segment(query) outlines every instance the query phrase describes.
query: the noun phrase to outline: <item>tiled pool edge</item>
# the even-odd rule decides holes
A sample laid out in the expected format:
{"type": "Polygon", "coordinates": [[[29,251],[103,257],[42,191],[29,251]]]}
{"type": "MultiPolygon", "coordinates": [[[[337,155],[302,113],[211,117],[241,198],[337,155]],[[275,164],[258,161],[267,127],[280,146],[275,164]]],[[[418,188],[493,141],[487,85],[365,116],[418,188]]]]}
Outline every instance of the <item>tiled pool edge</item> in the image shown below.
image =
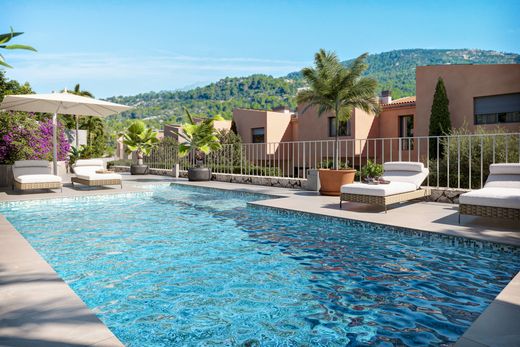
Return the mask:
{"type": "Polygon", "coordinates": [[[53,269],[3,215],[0,215],[0,303],[0,345],[57,345],[66,344],[92,346],[124,346],[119,340],[84,303],[77,295],[58,275],[53,269]]]}
{"type": "Polygon", "coordinates": [[[520,246],[468,237],[461,235],[453,235],[444,233],[440,233],[428,230],[390,225],[378,222],[358,220],[345,217],[336,216],[297,210],[275,206],[269,206],[264,204],[264,201],[254,201],[246,203],[252,208],[263,209],[272,211],[279,213],[295,214],[310,217],[336,221],[347,224],[371,225],[376,227],[390,229],[394,232],[404,232],[411,233],[425,237],[433,237],[450,240],[453,242],[462,243],[476,247],[483,248],[481,247],[489,246],[496,250],[511,252],[513,251],[520,252],[520,246]]]}

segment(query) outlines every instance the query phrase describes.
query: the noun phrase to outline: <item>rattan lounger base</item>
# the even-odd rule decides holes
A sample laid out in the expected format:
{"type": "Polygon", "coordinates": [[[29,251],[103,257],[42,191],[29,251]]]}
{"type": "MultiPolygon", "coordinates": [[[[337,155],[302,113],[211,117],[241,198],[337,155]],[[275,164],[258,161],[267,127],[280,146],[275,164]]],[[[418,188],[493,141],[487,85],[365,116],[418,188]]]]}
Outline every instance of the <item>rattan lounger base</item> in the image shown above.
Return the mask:
{"type": "Polygon", "coordinates": [[[36,183],[21,183],[17,181],[14,181],[14,185],[13,190],[15,186],[18,190],[28,190],[47,189],[62,189],[62,183],[58,182],[36,183]]]}
{"type": "Polygon", "coordinates": [[[419,198],[424,198],[430,195],[431,193],[430,189],[419,189],[414,191],[386,196],[376,196],[360,194],[341,193],[340,198],[340,208],[343,201],[348,201],[352,202],[376,205],[384,207],[386,213],[387,209],[387,206],[393,204],[419,198]]]}
{"type": "Polygon", "coordinates": [[[520,209],[509,208],[499,207],[483,206],[466,204],[459,204],[459,225],[460,223],[460,214],[469,215],[484,217],[505,219],[520,220],[520,209]]]}
{"type": "Polygon", "coordinates": [[[120,185],[122,189],[122,180],[120,179],[113,179],[93,180],[89,180],[76,177],[72,177],[71,180],[72,184],[77,183],[89,186],[95,186],[116,185],[120,185]]]}

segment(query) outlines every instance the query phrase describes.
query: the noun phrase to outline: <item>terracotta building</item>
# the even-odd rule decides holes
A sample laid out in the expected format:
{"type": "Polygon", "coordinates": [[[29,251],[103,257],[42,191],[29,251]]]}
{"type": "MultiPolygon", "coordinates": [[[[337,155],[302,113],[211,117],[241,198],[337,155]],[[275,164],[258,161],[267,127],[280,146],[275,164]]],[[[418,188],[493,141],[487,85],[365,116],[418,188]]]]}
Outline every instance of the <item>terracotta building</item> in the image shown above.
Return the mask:
{"type": "MultiPolygon", "coordinates": [[[[508,132],[520,132],[520,64],[500,64],[496,65],[445,65],[416,67],[416,85],[417,95],[393,100],[389,91],[384,91],[380,98],[382,112],[377,116],[355,109],[349,121],[340,127],[340,139],[345,140],[339,154],[354,165],[370,152],[370,156],[385,156],[384,160],[410,159],[419,157],[427,151],[428,142],[426,138],[416,138],[428,136],[429,120],[435,87],[439,76],[443,79],[446,87],[453,128],[466,128],[472,132],[480,127],[487,131],[499,127],[508,132]],[[374,140],[383,138],[387,140],[374,140]]],[[[321,157],[332,155],[332,147],[325,149],[312,148],[315,141],[334,140],[335,132],[335,117],[325,114],[318,118],[316,109],[308,109],[304,114],[300,104],[293,114],[285,108],[271,111],[260,110],[234,109],[233,118],[244,143],[267,143],[299,141],[310,141],[306,144],[301,144],[300,157],[305,150],[308,158],[310,152],[321,150],[321,157]]],[[[278,156],[273,151],[273,145],[266,145],[267,154],[278,156]]]]}

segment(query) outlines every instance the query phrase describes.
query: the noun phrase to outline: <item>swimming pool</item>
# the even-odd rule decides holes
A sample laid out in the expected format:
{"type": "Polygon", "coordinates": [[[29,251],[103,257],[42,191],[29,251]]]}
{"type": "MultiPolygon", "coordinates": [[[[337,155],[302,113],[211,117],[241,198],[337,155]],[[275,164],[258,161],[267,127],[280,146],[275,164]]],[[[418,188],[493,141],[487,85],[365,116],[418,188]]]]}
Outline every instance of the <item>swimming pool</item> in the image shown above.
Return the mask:
{"type": "Polygon", "coordinates": [[[266,198],[265,196],[180,186],[160,186],[147,193],[23,202],[0,205],[0,210],[122,342],[130,346],[213,345],[422,345],[447,343],[457,340],[520,268],[520,252],[516,250],[502,251],[489,245],[478,246],[473,243],[397,230],[369,224],[326,219],[249,207],[246,202],[266,198]]]}

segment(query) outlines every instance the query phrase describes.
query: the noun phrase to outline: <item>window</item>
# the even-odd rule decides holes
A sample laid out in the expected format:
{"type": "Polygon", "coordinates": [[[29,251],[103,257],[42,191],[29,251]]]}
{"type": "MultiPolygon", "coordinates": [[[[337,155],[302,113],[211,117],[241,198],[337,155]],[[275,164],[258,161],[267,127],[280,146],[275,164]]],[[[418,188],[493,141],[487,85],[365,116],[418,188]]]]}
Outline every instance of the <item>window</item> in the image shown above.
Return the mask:
{"type": "Polygon", "coordinates": [[[511,123],[516,123],[520,122],[520,93],[516,93],[514,94],[508,94],[492,96],[480,97],[474,98],[474,124],[477,125],[511,123]]]}
{"type": "MultiPolygon", "coordinates": [[[[351,134],[351,126],[350,121],[340,122],[339,129],[339,136],[350,136],[351,134]]],[[[329,137],[335,137],[336,135],[336,118],[334,117],[330,117],[328,118],[329,128],[329,137]]]]}
{"type": "Polygon", "coordinates": [[[252,143],[264,143],[265,141],[265,128],[253,128],[252,131],[252,143]]]}
{"type": "Polygon", "coordinates": [[[413,136],[413,115],[406,115],[404,116],[399,116],[399,137],[402,137],[406,139],[401,139],[401,150],[413,150],[413,139],[409,139],[413,136]]]}

